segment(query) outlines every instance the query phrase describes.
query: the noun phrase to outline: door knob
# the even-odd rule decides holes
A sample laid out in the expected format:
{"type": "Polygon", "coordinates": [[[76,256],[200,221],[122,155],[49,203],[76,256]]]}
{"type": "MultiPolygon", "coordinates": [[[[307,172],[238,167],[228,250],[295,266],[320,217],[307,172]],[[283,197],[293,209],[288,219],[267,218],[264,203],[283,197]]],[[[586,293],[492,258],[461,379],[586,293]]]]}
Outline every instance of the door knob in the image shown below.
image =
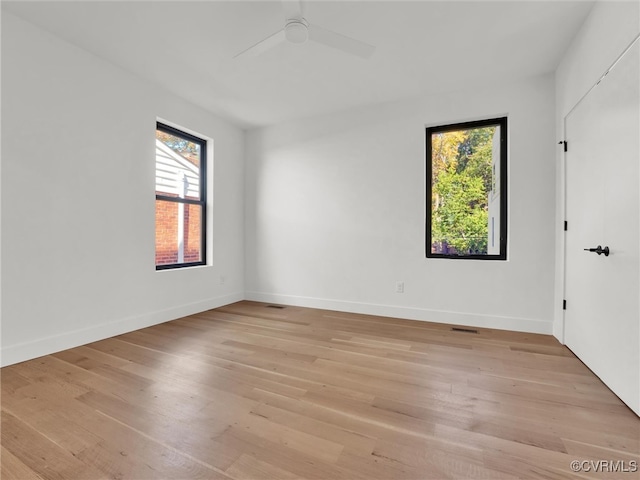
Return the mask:
{"type": "Polygon", "coordinates": [[[594,252],[598,254],[599,255],[604,254],[605,256],[609,256],[610,252],[608,245],[603,248],[599,245],[595,248],[588,248],[584,249],[585,251],[594,252]]]}

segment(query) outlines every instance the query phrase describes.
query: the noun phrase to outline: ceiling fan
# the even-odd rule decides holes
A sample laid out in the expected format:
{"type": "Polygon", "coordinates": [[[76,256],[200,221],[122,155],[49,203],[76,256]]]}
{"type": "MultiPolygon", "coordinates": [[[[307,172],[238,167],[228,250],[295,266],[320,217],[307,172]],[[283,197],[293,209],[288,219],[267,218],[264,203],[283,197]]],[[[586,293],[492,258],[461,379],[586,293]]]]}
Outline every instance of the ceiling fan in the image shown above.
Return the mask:
{"type": "Polygon", "coordinates": [[[366,43],[315,25],[308,22],[302,15],[302,6],[300,0],[282,0],[285,17],[285,24],[282,29],[234,56],[235,58],[258,55],[286,41],[296,44],[302,44],[310,40],[365,59],[369,58],[375,51],[375,47],[366,43]]]}

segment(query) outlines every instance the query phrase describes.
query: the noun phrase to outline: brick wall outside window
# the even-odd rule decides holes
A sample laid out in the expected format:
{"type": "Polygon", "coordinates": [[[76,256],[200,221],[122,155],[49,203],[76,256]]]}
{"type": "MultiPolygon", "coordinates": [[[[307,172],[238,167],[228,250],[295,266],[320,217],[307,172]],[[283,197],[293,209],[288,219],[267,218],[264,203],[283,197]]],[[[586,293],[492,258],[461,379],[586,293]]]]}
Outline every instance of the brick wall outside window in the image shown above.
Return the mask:
{"type": "MultiPolygon", "coordinates": [[[[178,262],[178,216],[179,204],[172,202],[156,200],[156,248],[155,259],[157,265],[174,264],[178,262]]],[[[200,206],[186,204],[184,208],[184,263],[200,261],[200,233],[201,225],[200,206]]]]}

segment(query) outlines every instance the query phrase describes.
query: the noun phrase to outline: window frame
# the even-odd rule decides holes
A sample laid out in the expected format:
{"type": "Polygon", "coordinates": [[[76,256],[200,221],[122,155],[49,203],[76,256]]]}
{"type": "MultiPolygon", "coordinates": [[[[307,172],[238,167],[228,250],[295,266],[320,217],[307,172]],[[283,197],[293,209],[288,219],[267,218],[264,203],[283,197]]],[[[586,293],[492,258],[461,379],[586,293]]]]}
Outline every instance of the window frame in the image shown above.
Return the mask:
{"type": "Polygon", "coordinates": [[[426,213],[425,250],[426,258],[436,258],[478,260],[507,260],[508,179],[507,170],[508,166],[507,133],[507,116],[426,127],[426,154],[425,158],[426,170],[426,213]],[[463,255],[436,253],[431,252],[433,206],[432,201],[433,190],[432,177],[433,164],[432,153],[432,134],[461,130],[468,130],[476,128],[488,127],[489,126],[500,126],[500,211],[499,244],[500,250],[499,254],[467,254],[463,255]]]}
{"type": "MultiPolygon", "coordinates": [[[[155,195],[156,200],[173,202],[178,204],[197,205],[201,206],[200,251],[200,260],[196,262],[188,262],[158,265],[155,265],[156,271],[176,269],[207,265],[207,259],[206,253],[207,241],[207,152],[208,144],[207,140],[161,122],[156,120],[156,131],[161,131],[184,139],[190,142],[198,144],[200,147],[199,171],[200,169],[199,182],[199,200],[188,198],[182,198],[159,194],[155,195]]],[[[157,234],[154,228],[154,234],[157,234]]]]}

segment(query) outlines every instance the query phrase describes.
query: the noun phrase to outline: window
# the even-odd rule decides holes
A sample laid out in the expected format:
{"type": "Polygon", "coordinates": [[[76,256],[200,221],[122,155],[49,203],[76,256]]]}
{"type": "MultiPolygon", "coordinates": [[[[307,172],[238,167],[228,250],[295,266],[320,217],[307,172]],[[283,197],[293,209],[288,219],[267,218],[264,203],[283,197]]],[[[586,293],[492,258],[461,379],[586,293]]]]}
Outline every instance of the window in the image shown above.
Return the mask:
{"type": "Polygon", "coordinates": [[[426,129],[427,212],[426,225],[426,257],[431,258],[454,258],[506,260],[507,232],[507,117],[432,127],[426,129]]]}
{"type": "Polygon", "coordinates": [[[197,137],[161,123],[157,123],[156,134],[156,166],[155,261],[157,270],[202,265],[206,263],[206,141],[197,137]]]}

